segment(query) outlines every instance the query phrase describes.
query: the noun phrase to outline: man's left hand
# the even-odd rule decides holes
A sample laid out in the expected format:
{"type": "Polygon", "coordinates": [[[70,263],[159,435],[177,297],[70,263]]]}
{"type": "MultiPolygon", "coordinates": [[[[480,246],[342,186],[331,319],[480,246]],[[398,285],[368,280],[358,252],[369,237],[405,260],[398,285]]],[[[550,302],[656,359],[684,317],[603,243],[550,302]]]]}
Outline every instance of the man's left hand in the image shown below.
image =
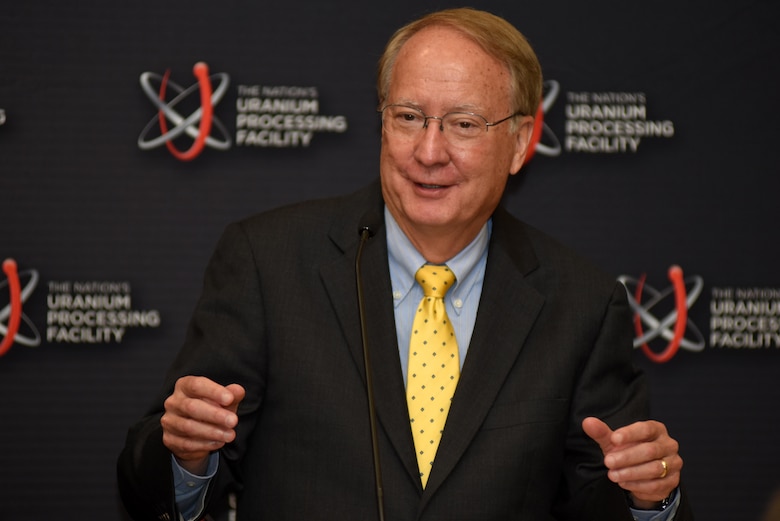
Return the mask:
{"type": "Polygon", "coordinates": [[[641,509],[652,509],[678,487],[683,461],[678,452],[679,446],[676,440],[670,437],[664,424],[653,420],[637,422],[613,431],[607,424],[595,417],[589,417],[582,422],[584,432],[598,443],[604,455],[604,463],[608,470],[608,478],[630,493],[635,507],[641,509]]]}

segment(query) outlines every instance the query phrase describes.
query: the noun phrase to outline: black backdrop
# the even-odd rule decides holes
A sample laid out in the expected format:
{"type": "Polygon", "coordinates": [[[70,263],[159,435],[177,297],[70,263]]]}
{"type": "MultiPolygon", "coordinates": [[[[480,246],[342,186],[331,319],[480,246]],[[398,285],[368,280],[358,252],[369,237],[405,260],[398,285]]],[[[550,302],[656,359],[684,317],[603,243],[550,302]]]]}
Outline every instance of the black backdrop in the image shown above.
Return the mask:
{"type": "MultiPolygon", "coordinates": [[[[415,16],[453,3],[400,1],[369,6],[355,0],[263,2],[143,1],[112,6],[93,0],[76,3],[34,0],[0,8],[0,259],[14,259],[19,274],[0,277],[0,519],[124,519],[115,492],[114,463],[127,427],[144,412],[178,346],[199,290],[203,268],[221,230],[231,220],[283,203],[351,191],[377,176],[379,130],[373,81],[377,59],[390,32],[415,16]],[[186,118],[201,105],[192,68],[199,60],[209,65],[214,93],[224,81],[226,89],[214,106],[212,141],[191,162],[178,161],[165,147],[139,147],[161,134],[153,101],[142,88],[142,74],[156,94],[168,69],[166,105],[186,118]],[[238,115],[254,115],[259,126],[273,126],[275,112],[245,111],[249,98],[270,99],[293,123],[296,110],[317,118],[318,129],[242,128],[238,115]],[[15,277],[24,291],[21,308],[8,297],[15,277]],[[7,330],[13,314],[24,314],[17,334],[7,330]],[[182,102],[171,102],[177,88],[184,91],[182,102]]],[[[503,0],[471,2],[507,18],[526,34],[540,56],[546,78],[545,128],[533,159],[511,183],[505,202],[514,214],[555,235],[617,276],[647,277],[640,305],[657,290],[661,302],[648,310],[657,319],[673,317],[667,268],[677,263],[684,269],[689,296],[699,284],[703,291],[688,307],[687,343],[667,363],[653,363],[638,349],[635,361],[647,371],[652,386],[653,412],[681,442],[686,482],[699,519],[758,520],[772,492],[780,485],[779,348],[778,187],[780,8],[776,2],[748,0],[529,2],[503,0]]],[[[656,353],[666,351],[668,338],[647,342],[656,353]]],[[[182,135],[171,142],[182,151],[194,142],[182,135]]],[[[642,330],[661,333],[671,327],[645,324],[642,330]]]]}

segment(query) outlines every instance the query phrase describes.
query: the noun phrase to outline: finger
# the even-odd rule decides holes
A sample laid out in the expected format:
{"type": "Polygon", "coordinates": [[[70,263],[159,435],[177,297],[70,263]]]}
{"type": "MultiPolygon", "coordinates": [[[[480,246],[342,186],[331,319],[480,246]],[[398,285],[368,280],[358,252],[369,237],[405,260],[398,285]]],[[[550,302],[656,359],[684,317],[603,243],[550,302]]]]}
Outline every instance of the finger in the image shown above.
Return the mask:
{"type": "Polygon", "coordinates": [[[198,436],[193,433],[180,431],[173,429],[163,429],[163,442],[173,453],[179,457],[185,457],[192,454],[201,453],[207,454],[224,446],[229,440],[219,438],[206,435],[202,436],[198,436]]]}
{"type": "Polygon", "coordinates": [[[682,459],[677,455],[673,455],[645,461],[634,465],[617,468],[609,468],[608,475],[611,480],[618,483],[663,480],[670,480],[675,479],[675,476],[679,476],[682,466],[682,459]]]}
{"type": "Polygon", "coordinates": [[[237,424],[238,420],[237,415],[232,411],[206,399],[190,397],[177,389],[164,403],[165,413],[172,418],[179,417],[209,424],[217,427],[231,429],[237,424]]]}
{"type": "Polygon", "coordinates": [[[663,436],[667,435],[665,424],[652,420],[646,421],[639,421],[615,430],[611,440],[617,445],[623,445],[634,444],[653,440],[663,436]]]}
{"type": "Polygon", "coordinates": [[[223,407],[228,406],[234,401],[234,394],[224,386],[221,385],[208,378],[200,376],[186,376],[179,379],[176,384],[176,390],[180,390],[189,397],[209,400],[223,407]]]}
{"type": "Polygon", "coordinates": [[[606,423],[599,419],[594,417],[588,417],[583,420],[582,427],[585,433],[591,438],[598,443],[603,453],[606,454],[612,449],[612,436],[613,432],[606,423]]]}
{"type": "Polygon", "coordinates": [[[614,481],[622,488],[630,492],[635,499],[646,501],[659,501],[669,496],[673,490],[679,486],[680,482],[680,472],[682,465],[682,459],[678,457],[676,461],[664,459],[646,463],[641,469],[637,468],[636,471],[640,472],[644,475],[650,474],[649,479],[631,479],[625,480],[616,478],[616,474],[610,471],[609,475],[610,479],[614,481]],[[664,475],[664,468],[661,461],[667,461],[666,475],[664,475]]]}
{"type": "Polygon", "coordinates": [[[195,438],[179,435],[169,430],[163,430],[163,444],[181,461],[189,461],[191,462],[206,459],[210,453],[219,449],[226,444],[224,441],[195,438]]]}
{"type": "Polygon", "coordinates": [[[159,419],[163,430],[163,443],[176,457],[183,461],[201,461],[207,457],[210,452],[220,449],[224,444],[235,440],[235,432],[231,429],[222,429],[214,425],[186,418],[167,412],[159,419]]]}
{"type": "Polygon", "coordinates": [[[163,428],[181,435],[185,435],[195,438],[202,438],[212,440],[229,440],[233,429],[237,423],[237,416],[232,412],[201,400],[186,399],[182,402],[176,402],[173,397],[167,400],[164,414],[161,419],[163,428]]]}
{"type": "Polygon", "coordinates": [[[176,410],[181,415],[232,429],[239,422],[236,413],[238,404],[244,397],[245,391],[240,385],[232,384],[228,387],[223,386],[205,377],[193,376],[184,376],[177,381],[174,393],[166,404],[166,411],[176,410]]]}
{"type": "Polygon", "coordinates": [[[237,384],[231,384],[225,387],[233,396],[233,400],[231,404],[228,408],[235,413],[241,401],[245,398],[246,394],[245,389],[241,385],[237,384]]]}
{"type": "Polygon", "coordinates": [[[617,469],[633,467],[652,461],[660,461],[664,458],[668,463],[671,458],[677,457],[679,446],[677,441],[666,435],[658,439],[648,442],[637,443],[632,445],[624,445],[615,447],[609,454],[605,455],[604,464],[611,469],[617,469]]]}

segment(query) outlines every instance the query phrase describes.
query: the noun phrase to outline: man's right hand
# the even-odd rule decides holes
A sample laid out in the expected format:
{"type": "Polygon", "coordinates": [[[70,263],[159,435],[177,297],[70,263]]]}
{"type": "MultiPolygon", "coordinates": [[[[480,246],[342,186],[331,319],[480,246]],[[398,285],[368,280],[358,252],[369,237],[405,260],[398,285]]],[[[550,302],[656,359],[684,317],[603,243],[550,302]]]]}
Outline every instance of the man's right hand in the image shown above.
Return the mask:
{"type": "Polygon", "coordinates": [[[245,396],[245,389],[237,384],[223,386],[205,377],[195,376],[185,376],[177,380],[173,394],[165,402],[165,412],[160,421],[163,429],[163,442],[176,458],[180,465],[192,474],[201,475],[205,472],[209,454],[235,439],[236,433],[234,429],[238,423],[237,408],[245,396]]]}

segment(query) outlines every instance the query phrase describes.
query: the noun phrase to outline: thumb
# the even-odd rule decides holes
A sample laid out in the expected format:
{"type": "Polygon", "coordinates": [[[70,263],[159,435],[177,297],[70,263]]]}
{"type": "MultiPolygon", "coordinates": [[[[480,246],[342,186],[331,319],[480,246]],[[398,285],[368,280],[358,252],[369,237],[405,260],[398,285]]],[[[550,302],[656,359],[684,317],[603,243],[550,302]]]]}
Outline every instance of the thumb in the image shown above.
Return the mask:
{"type": "Polygon", "coordinates": [[[592,417],[588,417],[583,420],[582,427],[585,433],[591,438],[596,441],[602,450],[602,452],[606,454],[612,446],[611,437],[613,432],[607,424],[598,418],[592,417]]]}

